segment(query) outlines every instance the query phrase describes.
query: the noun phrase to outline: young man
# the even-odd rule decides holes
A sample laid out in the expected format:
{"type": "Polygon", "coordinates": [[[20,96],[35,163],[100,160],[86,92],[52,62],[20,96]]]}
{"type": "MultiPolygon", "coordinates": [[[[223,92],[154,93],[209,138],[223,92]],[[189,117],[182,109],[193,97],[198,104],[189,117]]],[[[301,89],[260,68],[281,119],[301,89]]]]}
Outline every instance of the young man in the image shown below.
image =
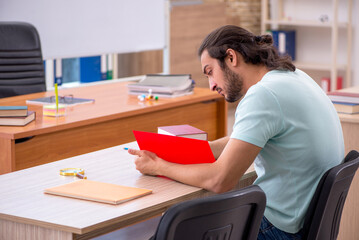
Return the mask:
{"type": "Polygon", "coordinates": [[[204,188],[217,193],[231,190],[238,182],[246,170],[253,162],[258,176],[254,184],[260,185],[267,197],[267,204],[258,239],[300,239],[304,216],[322,174],[328,169],[340,163],[344,156],[344,146],[341,125],[336,112],[331,102],[315,81],[294,66],[289,57],[279,57],[270,35],[257,36],[237,26],[223,26],[210,33],[203,42],[199,50],[203,72],[208,78],[211,90],[215,91],[224,96],[227,101],[234,102],[243,97],[238,105],[235,116],[235,122],[232,135],[209,143],[217,161],[211,164],[181,165],[168,162],[147,151],[129,150],[131,154],[138,156],[135,161],[137,169],[144,174],[163,175],[184,183],[204,188]]]}

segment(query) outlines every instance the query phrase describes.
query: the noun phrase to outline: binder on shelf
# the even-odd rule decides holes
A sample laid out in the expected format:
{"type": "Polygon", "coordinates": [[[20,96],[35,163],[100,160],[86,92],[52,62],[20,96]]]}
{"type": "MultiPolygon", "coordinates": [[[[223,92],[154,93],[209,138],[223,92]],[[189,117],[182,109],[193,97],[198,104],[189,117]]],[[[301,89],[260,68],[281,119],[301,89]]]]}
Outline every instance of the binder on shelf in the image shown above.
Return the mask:
{"type": "MultiPolygon", "coordinates": [[[[331,79],[328,77],[323,77],[321,80],[321,86],[323,90],[327,93],[329,93],[331,90],[331,79]]],[[[340,76],[338,76],[337,79],[337,83],[336,90],[338,90],[342,89],[343,83],[343,78],[340,76]]]]}
{"type": "Polygon", "coordinates": [[[296,59],[296,31],[294,30],[272,30],[273,41],[275,46],[277,47],[278,51],[281,56],[288,54],[292,59],[294,62],[296,59]]]}
{"type": "Polygon", "coordinates": [[[343,88],[343,77],[339,76],[337,78],[337,90],[339,90],[343,88]]]}
{"type": "Polygon", "coordinates": [[[330,91],[331,87],[330,82],[330,78],[328,77],[325,77],[321,78],[321,87],[325,93],[331,92],[330,91]]]}
{"type": "Polygon", "coordinates": [[[107,80],[107,57],[104,53],[102,56],[101,54],[101,80],[107,80]]]}
{"type": "Polygon", "coordinates": [[[80,59],[78,58],[65,58],[63,59],[62,60],[62,77],[63,83],[67,83],[80,82],[80,66],[79,68],[80,63],[80,59]]]}
{"type": "Polygon", "coordinates": [[[62,75],[62,59],[55,59],[54,62],[54,74],[55,78],[54,79],[54,83],[57,83],[58,87],[60,84],[61,86],[63,82],[62,75]]]}
{"type": "Polygon", "coordinates": [[[108,54],[107,57],[107,79],[113,79],[113,65],[114,59],[113,61],[114,55],[112,54],[108,54]]]}
{"type": "Polygon", "coordinates": [[[101,56],[94,56],[90,57],[81,57],[80,60],[80,79],[81,83],[92,82],[101,80],[101,56]]]}

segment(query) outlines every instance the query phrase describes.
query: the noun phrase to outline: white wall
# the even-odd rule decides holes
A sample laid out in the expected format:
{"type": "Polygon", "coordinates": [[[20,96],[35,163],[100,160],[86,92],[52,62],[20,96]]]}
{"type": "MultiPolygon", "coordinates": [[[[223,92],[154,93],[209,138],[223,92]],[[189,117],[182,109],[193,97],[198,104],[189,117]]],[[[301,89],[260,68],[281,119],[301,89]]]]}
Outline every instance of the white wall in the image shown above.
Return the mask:
{"type": "Polygon", "coordinates": [[[163,49],[165,45],[165,5],[164,0],[69,0],[0,0],[0,21],[23,21],[31,23],[37,28],[41,39],[42,49],[44,59],[63,58],[69,57],[90,56],[111,53],[121,53],[142,51],[146,50],[163,49]]]}

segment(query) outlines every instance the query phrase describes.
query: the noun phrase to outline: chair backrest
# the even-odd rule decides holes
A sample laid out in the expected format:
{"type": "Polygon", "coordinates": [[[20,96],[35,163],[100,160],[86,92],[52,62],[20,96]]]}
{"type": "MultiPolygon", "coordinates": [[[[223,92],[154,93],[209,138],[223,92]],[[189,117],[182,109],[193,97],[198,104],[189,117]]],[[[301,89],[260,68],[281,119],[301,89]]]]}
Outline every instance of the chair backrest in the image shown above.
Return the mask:
{"type": "Polygon", "coordinates": [[[349,152],[342,163],[328,170],[322,177],[318,185],[307,212],[303,228],[303,239],[314,240],[318,239],[335,240],[338,234],[343,207],[351,184],[353,178],[359,165],[359,153],[354,150],[349,152]]]}
{"type": "Polygon", "coordinates": [[[0,22],[0,98],[26,94],[31,93],[46,91],[46,86],[44,68],[41,49],[40,40],[37,30],[31,24],[19,22],[0,22]]]}
{"type": "Polygon", "coordinates": [[[191,200],[175,205],[168,209],[162,217],[155,234],[152,239],[161,240],[182,240],[184,239],[189,240],[193,239],[210,240],[214,239],[219,240],[242,239],[251,240],[257,239],[258,232],[263,215],[266,203],[266,198],[264,193],[259,186],[254,185],[238,190],[199,199],[191,200]]]}

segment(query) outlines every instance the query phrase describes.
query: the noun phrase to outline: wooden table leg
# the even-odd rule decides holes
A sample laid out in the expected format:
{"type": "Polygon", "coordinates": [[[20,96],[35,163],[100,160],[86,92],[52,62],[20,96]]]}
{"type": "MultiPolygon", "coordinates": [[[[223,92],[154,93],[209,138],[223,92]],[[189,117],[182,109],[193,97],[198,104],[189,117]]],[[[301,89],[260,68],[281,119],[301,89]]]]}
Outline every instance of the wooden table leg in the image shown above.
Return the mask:
{"type": "Polygon", "coordinates": [[[0,174],[8,173],[14,171],[15,171],[15,144],[14,140],[2,138],[0,138],[0,174]]]}

